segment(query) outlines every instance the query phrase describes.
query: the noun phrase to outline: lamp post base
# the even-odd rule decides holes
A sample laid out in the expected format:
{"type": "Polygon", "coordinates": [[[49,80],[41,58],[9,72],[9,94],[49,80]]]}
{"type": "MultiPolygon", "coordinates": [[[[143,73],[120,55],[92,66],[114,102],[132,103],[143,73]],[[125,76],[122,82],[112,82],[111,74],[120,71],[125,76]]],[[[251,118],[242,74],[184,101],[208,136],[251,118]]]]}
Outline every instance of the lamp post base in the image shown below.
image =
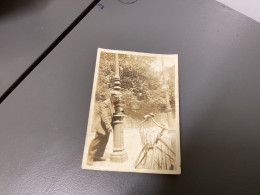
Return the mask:
{"type": "Polygon", "coordinates": [[[128,153],[127,155],[126,151],[122,151],[118,152],[113,152],[110,157],[110,161],[112,162],[119,163],[126,162],[124,161],[128,160],[128,153]]]}

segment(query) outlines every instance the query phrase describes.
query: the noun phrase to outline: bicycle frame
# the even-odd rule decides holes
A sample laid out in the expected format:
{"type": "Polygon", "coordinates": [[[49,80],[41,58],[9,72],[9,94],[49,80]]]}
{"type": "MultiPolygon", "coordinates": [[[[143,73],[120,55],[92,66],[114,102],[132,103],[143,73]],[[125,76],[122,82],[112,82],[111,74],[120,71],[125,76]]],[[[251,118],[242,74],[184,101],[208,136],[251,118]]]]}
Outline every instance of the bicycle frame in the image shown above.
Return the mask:
{"type": "Polygon", "coordinates": [[[161,137],[162,137],[165,130],[169,131],[167,132],[172,132],[176,131],[176,130],[168,128],[165,126],[158,123],[153,119],[154,115],[155,114],[151,113],[149,114],[144,116],[144,119],[146,120],[143,120],[139,131],[141,137],[141,129],[143,126],[144,122],[150,120],[151,118],[154,124],[162,129],[157,135],[155,141],[151,144],[152,143],[148,143],[144,144],[143,142],[144,145],[141,150],[135,162],[135,168],[137,168],[145,159],[145,163],[146,161],[147,155],[149,151],[149,150],[153,150],[155,147],[161,151],[163,153],[169,157],[170,160],[171,158],[171,162],[175,168],[175,160],[174,156],[176,156],[175,152],[171,149],[168,145],[161,137]],[[159,141],[171,152],[173,156],[172,156],[164,151],[156,145],[159,141]],[[143,154],[143,156],[141,155],[143,154]],[[142,159],[141,157],[142,156],[142,159]]]}

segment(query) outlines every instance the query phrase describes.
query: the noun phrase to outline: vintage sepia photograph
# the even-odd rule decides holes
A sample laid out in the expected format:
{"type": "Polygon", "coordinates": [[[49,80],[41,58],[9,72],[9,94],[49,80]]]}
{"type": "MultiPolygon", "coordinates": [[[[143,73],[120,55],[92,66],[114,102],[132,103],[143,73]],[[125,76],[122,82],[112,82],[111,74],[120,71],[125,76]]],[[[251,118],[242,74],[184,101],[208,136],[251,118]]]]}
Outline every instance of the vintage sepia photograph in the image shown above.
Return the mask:
{"type": "Polygon", "coordinates": [[[97,54],[95,72],[89,114],[85,144],[82,165],[82,169],[146,173],[169,174],[181,174],[180,140],[179,109],[178,57],[177,53],[172,55],[143,53],[135,52],[103,49],[99,48],[97,54]]]}

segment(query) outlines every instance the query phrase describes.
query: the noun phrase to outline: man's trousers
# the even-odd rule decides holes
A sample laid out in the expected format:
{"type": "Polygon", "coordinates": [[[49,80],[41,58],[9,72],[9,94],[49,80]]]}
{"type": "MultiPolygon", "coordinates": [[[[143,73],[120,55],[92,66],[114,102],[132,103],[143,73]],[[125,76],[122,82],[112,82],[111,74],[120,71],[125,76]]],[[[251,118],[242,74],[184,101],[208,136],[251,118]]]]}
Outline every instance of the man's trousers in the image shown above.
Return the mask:
{"type": "Polygon", "coordinates": [[[109,133],[108,133],[105,135],[99,134],[101,133],[96,132],[96,134],[89,147],[88,154],[88,161],[92,161],[96,158],[98,158],[103,157],[106,146],[108,142],[109,137],[109,133]]]}

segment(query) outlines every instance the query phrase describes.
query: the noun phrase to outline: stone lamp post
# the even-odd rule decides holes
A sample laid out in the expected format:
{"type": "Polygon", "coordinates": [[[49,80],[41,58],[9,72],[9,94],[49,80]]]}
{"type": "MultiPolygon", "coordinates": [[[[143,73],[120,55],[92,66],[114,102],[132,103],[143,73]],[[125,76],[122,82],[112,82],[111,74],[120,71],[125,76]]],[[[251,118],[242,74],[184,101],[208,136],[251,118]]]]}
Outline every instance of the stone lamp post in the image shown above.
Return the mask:
{"type": "MultiPolygon", "coordinates": [[[[122,102],[120,98],[120,101],[119,101],[114,104],[115,108],[115,112],[113,116],[113,152],[110,157],[111,162],[114,162],[121,163],[127,160],[128,158],[128,156],[125,150],[124,145],[124,132],[123,123],[124,115],[122,111],[123,110],[122,106],[122,102]]],[[[119,72],[119,65],[118,54],[115,54],[115,69],[114,86],[114,90],[120,92],[121,86],[119,72]]]]}

